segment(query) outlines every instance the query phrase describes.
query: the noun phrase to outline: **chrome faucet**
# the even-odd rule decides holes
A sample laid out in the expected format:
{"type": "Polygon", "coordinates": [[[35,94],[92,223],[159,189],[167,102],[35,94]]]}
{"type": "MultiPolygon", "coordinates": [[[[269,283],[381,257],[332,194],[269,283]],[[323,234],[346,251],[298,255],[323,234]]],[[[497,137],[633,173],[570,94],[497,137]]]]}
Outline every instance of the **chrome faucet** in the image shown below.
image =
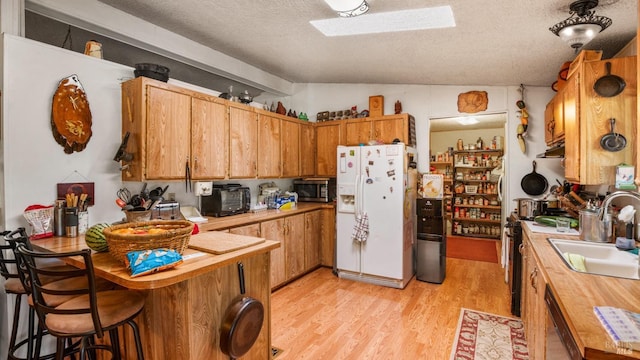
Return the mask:
{"type": "Polygon", "coordinates": [[[606,213],[611,201],[614,199],[621,197],[629,197],[638,200],[640,203],[640,193],[633,191],[616,191],[606,196],[603,201],[598,216],[601,221],[604,221],[604,216],[606,213]]]}

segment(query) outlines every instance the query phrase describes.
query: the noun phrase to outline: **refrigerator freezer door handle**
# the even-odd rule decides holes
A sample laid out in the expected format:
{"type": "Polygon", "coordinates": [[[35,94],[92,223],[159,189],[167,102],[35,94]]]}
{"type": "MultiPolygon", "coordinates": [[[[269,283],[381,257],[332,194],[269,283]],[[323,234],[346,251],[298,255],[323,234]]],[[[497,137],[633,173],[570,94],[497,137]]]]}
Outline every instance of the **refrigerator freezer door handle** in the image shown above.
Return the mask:
{"type": "Polygon", "coordinates": [[[360,179],[360,175],[356,175],[355,182],[354,204],[354,217],[356,217],[356,219],[359,212],[359,195],[360,179]]]}

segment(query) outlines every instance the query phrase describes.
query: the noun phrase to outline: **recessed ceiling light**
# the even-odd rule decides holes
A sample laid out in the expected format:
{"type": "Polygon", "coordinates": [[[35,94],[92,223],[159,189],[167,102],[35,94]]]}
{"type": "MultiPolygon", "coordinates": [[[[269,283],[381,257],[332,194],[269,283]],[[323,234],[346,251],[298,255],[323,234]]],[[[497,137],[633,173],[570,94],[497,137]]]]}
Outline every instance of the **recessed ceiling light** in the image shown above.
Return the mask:
{"type": "Polygon", "coordinates": [[[457,122],[463,125],[471,125],[479,123],[479,121],[474,117],[464,117],[458,119],[457,122]]]}
{"type": "Polygon", "coordinates": [[[334,18],[310,21],[310,23],[326,36],[343,36],[364,34],[407,31],[451,27],[455,27],[455,21],[453,17],[453,13],[450,6],[441,6],[437,7],[379,13],[370,13],[356,17],[348,18],[334,18]]]}

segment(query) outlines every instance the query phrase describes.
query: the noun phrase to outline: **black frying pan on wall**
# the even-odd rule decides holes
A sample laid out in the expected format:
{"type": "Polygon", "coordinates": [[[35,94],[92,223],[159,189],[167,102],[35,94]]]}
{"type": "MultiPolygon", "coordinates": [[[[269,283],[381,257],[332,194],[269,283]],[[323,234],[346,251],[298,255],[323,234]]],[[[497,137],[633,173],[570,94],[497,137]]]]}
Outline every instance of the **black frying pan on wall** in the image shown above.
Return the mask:
{"type": "Polygon", "coordinates": [[[605,63],[607,74],[601,77],[595,82],[593,89],[599,95],[603,97],[612,97],[616,96],[621,93],[624,89],[626,85],[625,81],[620,77],[616,75],[611,74],[611,65],[610,61],[605,63]]]}
{"type": "Polygon", "coordinates": [[[546,191],[548,186],[548,182],[546,178],[542,175],[536,172],[536,161],[533,161],[533,171],[522,178],[521,182],[521,186],[524,192],[532,196],[537,196],[542,195],[546,191]]]}

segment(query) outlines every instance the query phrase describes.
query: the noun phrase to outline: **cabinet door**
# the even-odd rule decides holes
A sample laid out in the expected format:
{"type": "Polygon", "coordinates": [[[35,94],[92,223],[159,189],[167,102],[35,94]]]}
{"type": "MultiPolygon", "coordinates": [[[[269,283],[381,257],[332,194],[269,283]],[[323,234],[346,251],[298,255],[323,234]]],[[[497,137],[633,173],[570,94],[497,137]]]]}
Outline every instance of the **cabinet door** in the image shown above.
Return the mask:
{"type": "Polygon", "coordinates": [[[363,144],[367,144],[372,139],[372,127],[371,122],[367,119],[351,119],[347,121],[345,126],[346,140],[346,144],[347,146],[363,144]]]}
{"type": "Polygon", "coordinates": [[[564,97],[566,96],[573,97],[577,96],[571,91],[574,89],[568,88],[567,89],[566,84],[559,93],[563,99],[562,101],[554,101],[554,105],[553,109],[554,115],[553,139],[554,143],[564,139],[565,135],[564,120],[564,97]]]}
{"type": "Polygon", "coordinates": [[[293,121],[283,120],[281,122],[281,132],[282,134],[280,144],[282,164],[282,170],[281,175],[285,178],[300,177],[300,158],[305,155],[300,150],[300,123],[297,119],[293,121]]]}
{"type": "Polygon", "coordinates": [[[304,214],[298,214],[300,215],[289,216],[285,218],[285,259],[287,280],[295,277],[303,273],[305,269],[305,223],[304,214]]]}
{"type": "Polygon", "coordinates": [[[146,140],[147,144],[146,157],[146,179],[184,179],[187,161],[189,161],[191,130],[190,122],[191,112],[191,100],[190,96],[165,89],[148,86],[147,119],[147,127],[146,140]]]}
{"type": "Polygon", "coordinates": [[[253,224],[244,226],[241,226],[229,229],[229,232],[233,234],[249,236],[258,237],[260,237],[260,225],[258,222],[257,224],[253,224]]]}
{"type": "Polygon", "coordinates": [[[546,106],[544,114],[545,122],[545,141],[548,146],[554,143],[554,130],[555,126],[554,109],[556,98],[554,97],[546,106]]]}
{"type": "Polygon", "coordinates": [[[305,213],[305,226],[304,237],[305,243],[304,270],[309,270],[320,264],[320,246],[321,240],[322,210],[317,210],[305,213]]]}
{"type": "Polygon", "coordinates": [[[280,153],[281,131],[281,120],[277,118],[261,114],[258,117],[258,158],[257,162],[258,166],[258,176],[261,178],[272,178],[281,176],[281,160],[280,153]]]}
{"type": "Polygon", "coordinates": [[[316,176],[326,176],[335,177],[337,174],[337,146],[342,145],[343,127],[342,122],[338,121],[331,121],[333,122],[321,123],[316,126],[316,145],[317,149],[316,166],[316,176]]]}
{"type": "Polygon", "coordinates": [[[285,252],[286,242],[284,234],[284,218],[277,219],[263,222],[260,225],[260,230],[261,236],[267,239],[281,242],[280,243],[280,247],[271,251],[270,256],[271,265],[270,268],[270,275],[272,288],[281,284],[287,280],[285,262],[285,252]]]}
{"type": "Polygon", "coordinates": [[[226,106],[221,102],[211,101],[194,98],[192,101],[192,110],[191,153],[191,173],[193,180],[202,179],[222,179],[226,177],[228,163],[229,135],[226,106]]]}
{"type": "Polygon", "coordinates": [[[257,117],[256,113],[250,110],[229,104],[229,169],[229,178],[255,178],[257,171],[257,117]]]}
{"type": "Polygon", "coordinates": [[[565,134],[565,156],[564,160],[565,174],[565,178],[570,181],[576,182],[580,182],[580,129],[579,108],[579,73],[574,73],[567,81],[563,90],[563,114],[565,134]]]}
{"type": "Polygon", "coordinates": [[[335,218],[335,206],[330,208],[326,208],[322,210],[321,243],[320,247],[321,255],[320,261],[323,266],[333,267],[334,263],[335,245],[336,241],[335,218]]]}
{"type": "Polygon", "coordinates": [[[300,126],[299,146],[300,152],[300,177],[307,177],[315,175],[316,157],[316,142],[315,129],[312,123],[301,123],[300,126]]]}
{"type": "Polygon", "coordinates": [[[399,139],[406,144],[410,144],[410,139],[408,139],[408,132],[407,123],[404,117],[389,117],[372,119],[373,133],[373,138],[381,141],[386,144],[391,144],[394,139],[399,139]]]}

